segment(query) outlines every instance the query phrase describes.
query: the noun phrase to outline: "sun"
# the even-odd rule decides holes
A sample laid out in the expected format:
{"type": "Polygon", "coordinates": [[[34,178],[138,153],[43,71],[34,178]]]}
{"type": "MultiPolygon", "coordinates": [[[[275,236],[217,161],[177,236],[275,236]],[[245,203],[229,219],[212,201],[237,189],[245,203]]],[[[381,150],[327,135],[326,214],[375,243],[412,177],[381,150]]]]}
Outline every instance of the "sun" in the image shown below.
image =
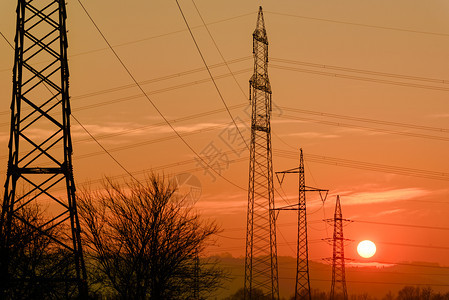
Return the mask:
{"type": "Polygon", "coordinates": [[[369,258],[373,256],[376,252],[376,246],[372,241],[368,240],[364,240],[359,243],[357,247],[357,251],[360,256],[364,258],[369,258]]]}

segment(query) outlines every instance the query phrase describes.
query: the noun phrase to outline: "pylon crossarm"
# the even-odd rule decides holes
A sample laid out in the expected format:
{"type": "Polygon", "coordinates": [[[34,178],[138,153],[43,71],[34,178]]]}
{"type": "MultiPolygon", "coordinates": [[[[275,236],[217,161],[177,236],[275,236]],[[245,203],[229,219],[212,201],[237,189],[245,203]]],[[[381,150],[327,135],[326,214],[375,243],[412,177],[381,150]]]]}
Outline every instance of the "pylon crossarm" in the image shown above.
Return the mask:
{"type": "Polygon", "coordinates": [[[327,189],[323,189],[312,187],[306,186],[305,185],[306,191],[310,191],[325,192],[329,192],[329,190],[327,189]]]}
{"type": "Polygon", "coordinates": [[[275,172],[275,174],[279,184],[282,185],[283,181],[285,177],[285,173],[279,172],[275,172]],[[279,179],[279,173],[283,174],[282,175],[281,179],[279,179]]]}
{"type": "Polygon", "coordinates": [[[321,220],[328,223],[332,223],[333,224],[335,220],[349,223],[355,222],[353,220],[341,218],[329,218],[327,219],[326,219],[321,220]]]}
{"type": "Polygon", "coordinates": [[[284,171],[280,171],[274,172],[277,174],[282,174],[293,173],[297,173],[299,172],[299,168],[297,167],[295,168],[289,169],[284,171]]]}

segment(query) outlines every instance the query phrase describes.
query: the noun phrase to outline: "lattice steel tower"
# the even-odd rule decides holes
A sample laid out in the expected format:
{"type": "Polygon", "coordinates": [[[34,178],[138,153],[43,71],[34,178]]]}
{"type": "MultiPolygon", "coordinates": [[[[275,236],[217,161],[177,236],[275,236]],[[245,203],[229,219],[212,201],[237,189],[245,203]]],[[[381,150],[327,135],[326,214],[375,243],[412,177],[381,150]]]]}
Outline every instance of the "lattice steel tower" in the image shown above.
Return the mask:
{"type": "Polygon", "coordinates": [[[261,6],[258,13],[257,25],[253,37],[254,72],[250,80],[250,99],[252,107],[249,177],[246,246],[245,269],[245,279],[244,283],[245,293],[245,299],[252,299],[252,290],[261,289],[265,295],[269,295],[273,299],[279,299],[276,233],[275,219],[273,179],[270,118],[272,109],[271,90],[268,74],[268,43],[263,14],[261,6]]]}
{"type": "Polygon", "coordinates": [[[307,223],[306,206],[306,195],[305,174],[304,161],[302,149],[300,149],[299,178],[299,199],[298,222],[297,252],[297,269],[296,274],[295,297],[296,300],[301,299],[311,299],[308,257],[307,223]]]}
{"type": "Polygon", "coordinates": [[[8,163],[4,197],[0,222],[0,269],[3,293],[14,282],[38,282],[42,284],[50,284],[45,276],[17,278],[8,265],[11,242],[11,222],[22,222],[27,230],[39,236],[48,236],[50,231],[58,232],[58,236],[50,238],[55,242],[52,250],[60,249],[67,254],[66,263],[70,264],[70,270],[58,278],[51,278],[51,282],[61,282],[78,292],[81,298],[86,299],[87,293],[86,272],[80,238],[80,227],[77,212],[72,162],[72,147],[70,131],[69,74],[67,58],[66,5],[64,0],[18,0],[17,13],[17,23],[15,41],[15,59],[13,71],[13,94],[11,108],[11,122],[8,163]],[[20,217],[20,211],[32,205],[45,207],[46,224],[36,226],[20,217]]]}
{"type": "Polygon", "coordinates": [[[340,202],[340,198],[341,197],[337,196],[336,204],[333,222],[334,223],[333,244],[332,271],[332,281],[330,297],[331,300],[342,299],[347,300],[348,298],[345,276],[345,268],[344,245],[345,240],[343,233],[343,222],[348,221],[348,220],[342,218],[342,214],[340,202]]]}
{"type": "Polygon", "coordinates": [[[322,201],[324,202],[327,196],[328,190],[305,186],[305,171],[302,147],[300,150],[299,164],[298,168],[295,168],[280,172],[276,172],[276,175],[282,174],[282,180],[280,181],[281,185],[285,174],[298,173],[298,203],[278,208],[275,209],[279,211],[284,210],[293,210],[298,211],[297,240],[297,261],[296,272],[295,295],[295,300],[304,299],[311,299],[311,294],[309,273],[308,254],[307,220],[306,199],[306,192],[319,192],[322,201]],[[324,198],[320,192],[326,192],[324,198]]]}

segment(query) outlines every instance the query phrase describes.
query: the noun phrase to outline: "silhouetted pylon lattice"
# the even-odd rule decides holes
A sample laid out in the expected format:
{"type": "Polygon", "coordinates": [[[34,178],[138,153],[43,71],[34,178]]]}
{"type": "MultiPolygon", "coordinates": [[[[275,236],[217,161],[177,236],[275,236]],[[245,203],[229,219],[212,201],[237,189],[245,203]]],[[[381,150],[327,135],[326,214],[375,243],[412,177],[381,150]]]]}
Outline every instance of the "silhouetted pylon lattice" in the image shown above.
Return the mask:
{"type": "MultiPolygon", "coordinates": [[[[0,268],[2,293],[14,284],[18,285],[22,281],[44,284],[62,282],[66,287],[78,292],[84,300],[87,296],[87,279],[80,237],[80,227],[77,213],[72,162],[72,145],[70,131],[69,75],[67,56],[66,5],[64,0],[18,0],[17,13],[17,23],[15,41],[15,59],[13,73],[13,95],[11,107],[11,122],[9,148],[9,156],[0,224],[0,268]],[[70,267],[70,271],[66,271],[62,277],[48,279],[47,274],[30,275],[26,274],[24,278],[18,278],[10,272],[9,259],[11,243],[11,222],[22,222],[27,230],[41,236],[48,236],[50,231],[58,232],[59,236],[50,236],[56,246],[68,253],[64,261],[70,267]],[[45,207],[46,224],[36,226],[20,217],[20,210],[25,209],[31,205],[45,207]]],[[[54,247],[50,250],[58,251],[54,247]]]]}
{"type": "Polygon", "coordinates": [[[340,201],[340,197],[337,196],[335,209],[334,218],[326,221],[332,221],[334,225],[334,231],[332,241],[333,248],[332,267],[332,280],[330,296],[331,300],[338,300],[342,299],[347,300],[348,298],[345,276],[345,268],[344,245],[345,241],[343,233],[343,222],[350,221],[342,218],[342,213],[340,201]]]}
{"type": "Polygon", "coordinates": [[[196,250],[194,255],[193,270],[193,300],[199,300],[200,298],[200,292],[199,279],[200,275],[199,272],[200,267],[199,254],[197,250],[196,250]]]}
{"type": "Polygon", "coordinates": [[[295,287],[295,300],[304,299],[311,299],[310,279],[309,275],[308,252],[307,223],[306,196],[306,192],[310,192],[312,191],[320,193],[321,200],[324,202],[327,196],[328,190],[315,188],[306,186],[305,181],[305,172],[303,152],[301,148],[300,150],[299,167],[280,172],[276,172],[276,175],[282,174],[282,178],[280,181],[281,185],[285,174],[296,173],[298,174],[298,203],[274,209],[277,210],[293,210],[298,211],[297,252],[296,280],[295,287]],[[321,192],[325,192],[325,197],[322,196],[321,192]]]}
{"type": "Polygon", "coordinates": [[[273,299],[279,299],[277,252],[275,218],[274,205],[274,196],[271,139],[271,127],[270,122],[272,106],[271,93],[271,88],[268,76],[268,43],[263,14],[261,6],[258,13],[257,25],[253,37],[254,72],[250,80],[250,100],[252,104],[249,178],[247,218],[246,252],[245,261],[245,279],[244,283],[245,299],[252,299],[252,290],[259,289],[273,299]]]}

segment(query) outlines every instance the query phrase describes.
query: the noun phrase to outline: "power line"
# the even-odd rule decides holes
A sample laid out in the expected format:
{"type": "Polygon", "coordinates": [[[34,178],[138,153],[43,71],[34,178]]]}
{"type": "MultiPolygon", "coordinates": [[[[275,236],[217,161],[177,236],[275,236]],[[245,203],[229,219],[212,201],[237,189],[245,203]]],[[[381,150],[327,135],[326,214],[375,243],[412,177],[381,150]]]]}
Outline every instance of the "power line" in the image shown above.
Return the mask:
{"type": "MultiPolygon", "coordinates": [[[[449,248],[449,247],[444,246],[440,246],[424,245],[418,244],[398,243],[388,242],[376,241],[377,244],[381,244],[394,246],[409,247],[424,248],[429,249],[448,250],[449,248]]],[[[286,246],[284,245],[290,246],[290,244],[295,244],[295,242],[289,242],[283,235],[283,239],[285,243],[282,245],[286,246]]],[[[321,239],[318,239],[310,241],[312,243],[327,243],[327,242],[321,239]]],[[[422,267],[428,267],[428,265],[406,264],[404,265],[406,265],[422,267]]],[[[243,240],[245,238],[233,238],[225,236],[220,236],[224,238],[235,239],[241,239],[243,240]]],[[[402,263],[390,263],[393,264],[404,264],[402,263]]],[[[449,268],[449,267],[440,267],[443,268],[449,268]]],[[[391,264],[389,263],[384,263],[387,264],[391,264]]],[[[291,248],[289,249],[293,251],[291,248]]],[[[366,263],[368,262],[364,262],[362,263],[366,263]]],[[[245,229],[240,229],[243,230],[245,229]]]]}
{"type": "MultiPolygon", "coordinates": [[[[132,41],[119,44],[115,45],[113,45],[114,48],[119,47],[125,46],[131,44],[138,43],[149,40],[179,33],[187,31],[187,29],[182,29],[178,30],[158,35],[132,41]]],[[[195,29],[200,28],[204,26],[213,25],[244,17],[251,16],[255,13],[253,12],[249,12],[232,17],[226,18],[211,22],[208,23],[203,25],[192,26],[191,29],[195,29]]],[[[103,50],[105,50],[110,48],[106,48],[103,50]]]]}
{"type": "Polygon", "coordinates": [[[442,269],[449,270],[449,265],[448,267],[444,266],[437,265],[423,264],[419,264],[403,262],[395,262],[375,261],[364,261],[357,259],[355,259],[351,258],[352,262],[365,264],[370,263],[377,263],[386,265],[390,265],[395,266],[393,265],[405,266],[409,266],[423,268],[429,268],[442,269]]]}
{"type": "MultiPolygon", "coordinates": [[[[402,282],[380,281],[368,281],[350,280],[346,280],[346,282],[350,283],[361,284],[365,284],[394,285],[406,285],[411,286],[409,285],[418,286],[435,286],[444,287],[449,286],[449,284],[433,283],[416,283],[402,282]]],[[[310,281],[319,281],[330,282],[331,280],[332,279],[311,278],[310,281]]],[[[294,280],[297,278],[291,277],[279,277],[279,279],[287,279],[294,280]]],[[[244,275],[235,274],[234,277],[243,277],[244,275]]]]}
{"type": "Polygon", "coordinates": [[[82,125],[80,121],[79,121],[72,113],[71,116],[83,129],[90,137],[92,139],[96,142],[98,146],[100,146],[103,151],[112,159],[113,159],[116,164],[120,166],[126,173],[138,183],[141,184],[140,181],[135,178],[116,158],[99,142],[87,129],[84,125],[82,125]]]}
{"type": "MultiPolygon", "coordinates": [[[[416,244],[402,243],[386,242],[380,241],[376,241],[377,244],[381,244],[394,246],[409,247],[422,248],[429,249],[448,250],[449,250],[449,246],[436,246],[432,245],[416,244]]],[[[315,240],[315,242],[320,242],[324,243],[328,241],[322,240],[315,240]]],[[[288,242],[288,241],[284,239],[287,243],[295,243],[293,242],[288,242]]]]}
{"type": "Polygon", "coordinates": [[[248,98],[243,89],[237,80],[234,73],[233,73],[225,59],[216,42],[210,31],[201,14],[194,0],[192,0],[192,2],[201,20],[211,39],[220,56],[221,57],[223,62],[226,66],[229,72],[232,76],[236,84],[244,96],[245,100],[248,98]]]}
{"type": "Polygon", "coordinates": [[[449,87],[442,87],[403,82],[388,80],[373,78],[357,76],[350,75],[338,73],[334,73],[307,69],[292,67],[271,64],[271,67],[277,69],[298,72],[307,73],[316,75],[327,76],[338,78],[349,79],[363,81],[378,83],[394,85],[398,86],[418,88],[432,90],[445,91],[449,91],[449,87]]]}
{"type": "MultiPolygon", "coordinates": [[[[441,172],[395,166],[382,164],[378,164],[360,161],[351,160],[313,154],[305,153],[308,162],[325,164],[342,167],[346,167],[386,173],[430,179],[435,180],[440,180],[449,181],[449,174],[441,172]]],[[[274,149],[273,154],[278,157],[297,160],[297,153],[293,151],[287,150],[274,149]]],[[[157,142],[163,140],[157,139],[143,142],[136,145],[135,144],[119,147],[109,150],[110,152],[119,151],[157,142]]],[[[94,155],[98,155],[103,153],[97,153],[93,154],[92,153],[82,156],[85,157],[89,157],[94,155]]],[[[188,160],[178,163],[182,164],[185,162],[194,162],[194,160],[188,160]]],[[[177,136],[172,137],[165,137],[164,140],[173,139],[177,136]]]]}
{"type": "MultiPolygon", "coordinates": [[[[329,163],[335,165],[335,162],[331,162],[333,163],[329,163]]],[[[439,175],[442,174],[444,175],[444,173],[438,173],[439,175]]],[[[362,168],[360,166],[357,167],[362,168]]],[[[364,168],[366,169],[366,165],[364,168]]],[[[405,175],[409,175],[411,174],[407,174],[405,175]]],[[[435,179],[435,178],[431,178],[431,179],[435,179]]],[[[439,178],[437,178],[437,179],[441,179],[439,178]]],[[[418,176],[421,177],[423,176],[418,176]]],[[[378,171],[377,169],[376,171],[378,171]]],[[[445,178],[444,180],[446,180],[445,178]]]]}
{"type": "MultiPolygon", "coordinates": [[[[177,138],[177,135],[172,135],[140,142],[129,145],[125,145],[116,147],[108,150],[110,152],[114,152],[143,146],[166,141],[172,140],[177,138]]],[[[96,137],[94,141],[98,143],[98,140],[103,139],[120,136],[126,134],[133,132],[155,127],[159,127],[164,126],[165,122],[158,123],[118,132],[104,135],[96,137]]],[[[230,123],[222,123],[220,124],[214,125],[199,129],[188,132],[183,135],[186,136],[207,132],[219,129],[224,127],[230,123]]],[[[208,112],[194,115],[172,120],[171,123],[193,119],[205,115],[211,115],[209,114],[220,112],[219,110],[216,110],[211,113],[208,112]]],[[[81,159],[103,154],[103,152],[92,152],[77,156],[76,155],[75,159],[81,159]]],[[[81,142],[89,141],[92,139],[91,137],[73,141],[78,143],[81,142]]],[[[91,136],[93,135],[88,131],[86,127],[80,124],[80,126],[91,136]]],[[[5,155],[0,157],[0,159],[5,159],[9,156],[5,155]]]]}
{"type": "MultiPolygon", "coordinates": [[[[181,33],[187,31],[187,29],[183,29],[179,30],[173,31],[161,34],[140,39],[113,45],[114,49],[115,48],[121,47],[146,41],[171,35],[181,33]]],[[[249,16],[254,14],[254,12],[251,12],[227,18],[207,23],[208,26],[217,24],[244,17],[249,16]]],[[[69,55],[69,58],[86,55],[93,53],[100,52],[110,49],[108,48],[98,48],[100,49],[95,49],[77,53],[69,55]]],[[[190,28],[195,29],[203,27],[203,25],[199,25],[197,26],[193,26],[190,28]]],[[[10,69],[1,69],[0,72],[10,71],[10,69]]],[[[46,63],[44,62],[37,62],[40,63],[46,63]]],[[[8,40],[8,44],[10,44],[8,40]]]]}
{"type": "Polygon", "coordinates": [[[401,243],[385,242],[378,242],[376,243],[382,244],[396,246],[415,247],[419,248],[434,249],[445,250],[449,250],[449,247],[443,246],[424,245],[416,244],[401,243]]]}
{"type": "MultiPolygon", "coordinates": [[[[218,86],[208,66],[196,40],[191,29],[179,3],[178,0],[175,0],[180,12],[187,27],[198,52],[205,67],[221,100],[229,115],[235,127],[241,138],[249,150],[249,145],[248,145],[239,128],[226,103],[218,86]]],[[[205,25],[204,21],[200,15],[201,19],[203,22],[205,25]]],[[[206,26],[207,31],[210,33],[206,26]]],[[[197,9],[198,13],[200,12],[197,9]]],[[[225,61],[223,57],[222,55],[223,60],[225,61]]],[[[195,7],[196,9],[196,4],[195,7]]],[[[221,51],[220,54],[221,56],[221,51]]]]}
{"type": "Polygon", "coordinates": [[[382,125],[393,126],[413,129],[431,131],[445,133],[449,133],[449,129],[445,128],[441,128],[428,126],[418,125],[407,123],[403,123],[381,120],[365,118],[343,115],[335,114],[324,112],[307,110],[283,106],[279,106],[282,110],[299,113],[331,118],[342,119],[360,122],[370,123],[382,125]]]}
{"type": "MultiPolygon", "coordinates": [[[[108,134],[104,134],[96,137],[98,139],[104,139],[124,135],[129,133],[141,131],[145,129],[161,127],[167,124],[164,122],[155,123],[148,125],[142,126],[113,133],[108,134]]],[[[181,122],[200,118],[206,116],[217,114],[226,111],[223,107],[222,109],[218,109],[207,111],[200,113],[174,119],[170,120],[171,123],[177,123],[181,122]]],[[[241,108],[245,105],[243,104],[237,104],[239,105],[229,106],[230,110],[241,108]]],[[[79,142],[85,141],[91,139],[80,139],[74,141],[79,142]]]]}
{"type": "MultiPolygon", "coordinates": [[[[350,68],[333,66],[314,63],[297,61],[277,58],[270,58],[271,60],[284,62],[292,64],[297,64],[328,69],[339,69],[352,72],[371,74],[375,74],[379,76],[402,77],[400,78],[429,81],[448,84],[448,80],[402,75],[383,72],[376,72],[367,70],[350,68]]],[[[239,58],[211,65],[208,65],[209,69],[216,68],[223,66],[227,66],[230,74],[219,75],[223,78],[229,76],[233,76],[243,95],[246,97],[234,75],[242,72],[252,70],[250,69],[246,69],[235,72],[232,72],[229,67],[229,64],[232,64],[245,61],[251,59],[250,55],[245,57],[239,58]]],[[[187,75],[207,70],[207,69],[203,67],[176,73],[139,82],[140,85],[143,85],[160,81],[176,78],[187,75]]],[[[129,84],[116,87],[71,97],[74,99],[79,99],[117,91],[135,87],[135,84],[129,84]]],[[[211,78],[198,81],[191,82],[191,84],[201,83],[209,81],[211,78]]],[[[172,88],[179,88],[184,87],[182,84],[172,88]]],[[[5,114],[9,113],[7,110],[0,113],[1,114],[5,114]]],[[[157,92],[165,92],[164,88],[157,92]]],[[[171,90],[170,86],[167,90],[171,90]]],[[[327,72],[326,75],[330,75],[327,72]]],[[[217,48],[218,52],[219,48],[217,48]]]]}
{"type": "Polygon", "coordinates": [[[439,230],[449,230],[449,227],[445,227],[429,226],[420,225],[404,224],[395,223],[377,222],[369,221],[357,220],[353,220],[354,222],[370,224],[382,225],[391,226],[396,226],[414,228],[426,229],[439,230]]]}
{"type": "MultiPolygon", "coordinates": [[[[226,66],[231,76],[233,77],[234,81],[238,87],[246,101],[246,95],[241,86],[237,80],[235,76],[238,72],[233,72],[230,68],[216,42],[204,20],[197,6],[196,5],[194,0],[191,0],[204,26],[208,33],[223,62],[226,66]]],[[[194,41],[198,51],[200,54],[204,64],[207,69],[212,80],[232,120],[240,136],[248,149],[249,151],[249,146],[243,136],[232,116],[217,86],[206,62],[192,33],[185,17],[177,0],[176,1],[177,3],[185,22],[194,41]]],[[[274,190],[281,198],[286,204],[287,202],[279,191],[275,187],[274,190]]],[[[259,167],[260,170],[260,166],[259,167]]]]}
{"type": "MultiPolygon", "coordinates": [[[[90,137],[90,138],[96,142],[98,146],[100,146],[105,153],[112,159],[113,159],[115,163],[119,165],[121,169],[125,171],[130,177],[134,179],[137,183],[141,184],[121,163],[97,140],[89,131],[73,114],[74,113],[70,113],[70,115],[82,128],[90,137]]],[[[51,89],[48,87],[46,83],[42,83],[48,91],[54,96],[55,96],[51,89]]],[[[14,49],[13,45],[8,41],[4,35],[0,32],[0,33],[10,46],[14,49]]]]}
{"type": "MultiPolygon", "coordinates": [[[[149,140],[131,144],[132,145],[125,145],[112,148],[106,151],[104,147],[100,145],[100,147],[105,151],[92,152],[76,156],[74,159],[79,160],[100,155],[105,153],[111,156],[111,153],[130,149],[144,146],[152,144],[175,139],[179,137],[177,135],[168,136],[149,140]]],[[[183,136],[188,136],[206,132],[212,131],[223,127],[223,125],[214,125],[216,126],[205,127],[207,128],[200,129],[185,133],[183,136]]],[[[95,142],[100,143],[89,133],[88,133],[91,137],[95,142]]],[[[230,154],[233,150],[224,153],[230,154]]],[[[82,128],[88,132],[87,128],[82,128]]],[[[187,161],[196,161],[195,159],[187,161]]]]}
{"type": "MultiPolygon", "coordinates": [[[[125,145],[116,147],[109,150],[111,152],[115,152],[129,149],[148,145],[152,144],[166,141],[171,140],[178,138],[178,135],[175,134],[175,135],[158,138],[140,142],[129,144],[131,145],[125,145]]],[[[223,128],[223,125],[213,125],[215,126],[211,126],[204,128],[200,129],[189,132],[183,134],[183,138],[184,137],[196,134],[208,132],[222,128],[223,128]]],[[[92,152],[94,153],[89,153],[82,155],[77,156],[76,159],[80,159],[95,156],[103,153],[101,152],[92,152]]]]}
{"type": "MultiPolygon", "coordinates": [[[[431,179],[449,181],[449,173],[418,169],[395,166],[383,164],[378,164],[360,161],[351,160],[313,154],[305,153],[308,162],[312,162],[325,164],[343,167],[347,167],[366,170],[401,175],[431,179]]],[[[296,153],[292,151],[288,150],[278,150],[274,149],[273,152],[274,154],[285,158],[296,159],[296,153]]]]}
{"type": "Polygon", "coordinates": [[[449,137],[430,135],[415,133],[409,132],[397,131],[389,129],[376,128],[365,126],[349,124],[338,122],[326,121],[294,116],[282,115],[281,118],[285,119],[305,121],[307,122],[325,125],[340,127],[348,128],[357,129],[361,130],[387,134],[392,134],[411,137],[437,140],[446,142],[449,141],[449,137]]]}
{"type": "MultiPolygon", "coordinates": [[[[140,98],[145,97],[144,95],[140,94],[135,94],[137,95],[132,95],[116,99],[108,100],[103,102],[90,104],[75,108],[71,109],[74,111],[77,111],[100,107],[112,104],[120,103],[140,98]]],[[[195,81],[173,86],[156,90],[151,91],[146,93],[149,95],[153,95],[166,92],[199,84],[205,83],[210,81],[210,77],[205,79],[197,80],[195,81]]],[[[248,68],[234,72],[235,74],[245,73],[252,70],[248,68]]],[[[230,76],[230,74],[224,74],[214,77],[217,79],[221,79],[230,76]]],[[[77,99],[90,97],[94,95],[87,94],[88,96],[79,97],[76,96],[70,99],[72,100],[77,100],[77,99]]],[[[0,123],[0,127],[9,125],[8,121],[3,123],[0,123]]],[[[0,115],[4,115],[8,113],[8,111],[0,112],[0,115]]],[[[109,93],[111,89],[107,89],[109,90],[104,90],[104,93],[109,93]]],[[[103,94],[102,92],[98,94],[103,94]]]]}
{"type": "MultiPolygon", "coordinates": [[[[140,85],[144,85],[161,81],[180,77],[208,70],[204,67],[200,68],[197,68],[164,76],[138,82],[140,85]]],[[[132,88],[136,86],[133,84],[127,84],[129,85],[124,85],[95,92],[85,94],[73,97],[79,99],[94,96],[101,94],[132,88]]],[[[226,65],[227,64],[232,64],[242,62],[250,59],[252,57],[244,57],[242,58],[230,60],[225,63],[219,63],[207,66],[209,69],[218,68],[226,65]]],[[[207,82],[211,80],[210,76],[209,78],[198,80],[190,83],[200,83],[207,82]]],[[[252,70],[251,68],[245,68],[245,69],[237,71],[237,74],[247,71],[252,70]]],[[[231,74],[224,74],[214,77],[223,78],[233,75],[231,74]]],[[[175,87],[180,86],[179,84],[175,87]]]]}
{"type": "Polygon", "coordinates": [[[350,25],[363,27],[379,29],[386,30],[390,30],[404,32],[422,34],[447,37],[449,36],[449,34],[443,33],[439,33],[424,31],[414,30],[401,28],[382,26],[365,24],[353,22],[342,21],[322,18],[309,17],[305,16],[291,14],[268,11],[266,12],[269,13],[276,15],[285,16],[310,20],[318,21],[335,23],[337,24],[350,25]]]}
{"type": "Polygon", "coordinates": [[[180,134],[174,127],[170,122],[162,113],[144,90],[118,55],[99,28],[86,9],[81,2],[81,0],[77,0],[91,21],[106,43],[124,69],[128,74],[135,84],[145,96],[145,97],[151,104],[161,117],[178,137],[197,157],[215,173],[229,183],[234,186],[240,189],[245,190],[245,188],[241,187],[223,176],[222,174],[210,166],[209,163],[204,160],[180,134]]]}
{"type": "MultiPolygon", "coordinates": [[[[71,97],[71,100],[77,100],[119,91],[136,87],[134,84],[128,84],[115,87],[93,92],[79,95],[71,97]]],[[[178,78],[183,76],[206,70],[206,68],[198,68],[192,70],[186,71],[165,76],[143,81],[139,82],[140,85],[144,85],[157,82],[174,78],[178,78]]],[[[160,89],[149,92],[150,95],[155,94],[161,93],[198,84],[209,82],[212,79],[208,78],[193,81],[160,89]]],[[[240,74],[253,70],[250,68],[246,68],[233,72],[233,74],[224,74],[216,76],[215,75],[215,79],[220,79],[228,77],[232,75],[240,74]]],[[[241,59],[237,59],[227,62],[231,64],[240,62],[249,59],[245,57],[246,58],[241,59]]],[[[212,65],[211,64],[210,68],[215,68],[219,67],[224,66],[224,63],[212,65]]],[[[1,111],[0,115],[5,115],[9,113],[9,111],[1,111]]],[[[138,98],[144,96],[140,94],[133,96],[128,96],[138,98]]]]}
{"type": "Polygon", "coordinates": [[[14,49],[14,47],[4,35],[0,30],[0,34],[6,42],[6,44],[7,42],[9,46],[13,49],[14,49]]]}
{"type": "MultiPolygon", "coordinates": [[[[385,121],[379,120],[354,117],[307,110],[285,107],[287,106],[279,106],[282,110],[299,113],[335,118],[350,120],[369,123],[378,124],[423,130],[446,133],[449,132],[449,129],[418,125],[385,121]]],[[[299,120],[315,123],[333,126],[353,128],[367,131],[382,132],[380,133],[393,134],[421,138],[431,139],[445,141],[449,141],[449,137],[444,137],[421,134],[409,132],[405,132],[383,129],[369,127],[342,123],[311,119],[285,115],[281,115],[280,118],[299,120]]],[[[72,109],[76,111],[93,108],[120,102],[127,101],[142,97],[144,96],[140,94],[106,101],[99,103],[92,104],[72,109]]],[[[149,95],[167,91],[173,89],[182,88],[190,85],[209,81],[209,79],[197,81],[150,92],[149,95]]],[[[0,127],[9,125],[9,121],[8,122],[0,123],[0,127]]],[[[223,77],[230,75],[228,74],[224,74],[223,77]]],[[[5,114],[6,112],[0,112],[0,114],[5,114]]],[[[228,109],[233,109],[233,107],[228,107],[228,109]]],[[[71,98],[76,99],[77,97],[71,98]]]]}
{"type": "MultiPolygon", "coordinates": [[[[390,271],[386,271],[382,269],[378,270],[359,270],[357,267],[357,271],[351,267],[347,269],[348,273],[364,273],[379,274],[377,275],[384,274],[390,274],[409,275],[413,275],[434,276],[449,276],[449,273],[438,273],[406,272],[390,271]]],[[[319,268],[321,269],[316,269],[315,268],[314,273],[328,273],[328,270],[323,269],[319,268]]],[[[285,267],[286,263],[291,264],[293,263],[283,262],[285,263],[279,263],[280,266],[283,265],[282,269],[295,269],[295,267],[285,267]]],[[[227,263],[220,263],[220,265],[228,267],[235,267],[236,265],[237,264],[227,263]]],[[[313,261],[316,263],[322,264],[321,262],[313,261]]],[[[348,264],[350,265],[350,261],[348,264]]],[[[323,265],[327,265],[329,264],[325,264],[323,265]]]]}
{"type": "MultiPolygon", "coordinates": [[[[449,130],[444,128],[439,128],[394,122],[346,116],[314,111],[297,109],[280,106],[281,109],[307,114],[346,119],[350,120],[402,127],[416,129],[428,130],[438,132],[449,132],[449,130]]],[[[206,70],[206,68],[198,68],[196,69],[190,70],[173,74],[152,79],[139,82],[142,85],[187,75],[206,70]]],[[[129,84],[72,97],[72,100],[85,98],[135,87],[135,84],[129,84]]],[[[211,79],[209,78],[183,84],[156,90],[149,92],[150,95],[164,92],[186,87],[192,85],[208,82],[211,79]]],[[[303,64],[315,66],[319,66],[325,68],[337,68],[341,69],[354,70],[358,72],[372,72],[366,70],[345,68],[312,63],[295,61],[283,59],[272,58],[272,60],[291,62],[297,64],[303,64]]],[[[130,96],[97,104],[91,104],[77,109],[87,109],[91,107],[97,107],[111,103],[120,102],[120,99],[125,101],[144,96],[140,94],[138,95],[130,96]]],[[[252,58],[248,56],[208,66],[210,68],[214,68],[222,66],[227,66],[230,71],[229,64],[241,62],[252,58]]],[[[232,76],[235,78],[234,74],[238,74],[252,70],[250,68],[214,77],[217,79],[232,76]]],[[[421,77],[412,77],[415,78],[422,78],[428,80],[432,80],[440,82],[447,82],[449,81],[438,79],[432,79],[421,77]]],[[[9,114],[9,111],[1,111],[0,115],[9,114]]],[[[382,74],[397,76],[403,76],[399,75],[381,72],[382,74]]],[[[404,77],[411,78],[410,76],[406,76],[404,77]]],[[[5,125],[5,123],[0,125],[5,125]]]]}
{"type": "MultiPolygon", "coordinates": [[[[371,171],[401,175],[437,180],[449,181],[449,174],[441,172],[403,167],[365,162],[332,157],[305,153],[308,162],[325,164],[342,167],[346,167],[371,171]]],[[[109,149],[109,152],[119,151],[168,140],[176,138],[178,136],[172,136],[143,142],[136,144],[129,145],[118,147],[113,149],[109,149]]],[[[297,160],[297,153],[290,150],[273,149],[273,154],[278,157],[297,160]]],[[[89,157],[96,155],[102,154],[102,152],[98,152],[94,153],[89,153],[82,156],[82,158],[89,157]]],[[[188,160],[180,162],[178,164],[191,163],[196,160],[188,160]]],[[[216,129],[214,128],[205,128],[207,129],[202,129],[203,131],[216,129]]],[[[74,157],[75,159],[79,159],[79,157],[74,157]]],[[[187,133],[191,135],[195,133],[187,133]]]]}
{"type": "Polygon", "coordinates": [[[304,66],[324,69],[329,70],[335,70],[363,74],[376,76],[396,78],[408,80],[420,81],[436,83],[441,84],[449,84],[449,80],[438,79],[418,76],[413,76],[393,73],[373,71],[371,70],[359,69],[330,65],[315,63],[305,62],[301,61],[284,59],[280,58],[271,58],[271,61],[296,65],[300,65],[304,66]]]}

